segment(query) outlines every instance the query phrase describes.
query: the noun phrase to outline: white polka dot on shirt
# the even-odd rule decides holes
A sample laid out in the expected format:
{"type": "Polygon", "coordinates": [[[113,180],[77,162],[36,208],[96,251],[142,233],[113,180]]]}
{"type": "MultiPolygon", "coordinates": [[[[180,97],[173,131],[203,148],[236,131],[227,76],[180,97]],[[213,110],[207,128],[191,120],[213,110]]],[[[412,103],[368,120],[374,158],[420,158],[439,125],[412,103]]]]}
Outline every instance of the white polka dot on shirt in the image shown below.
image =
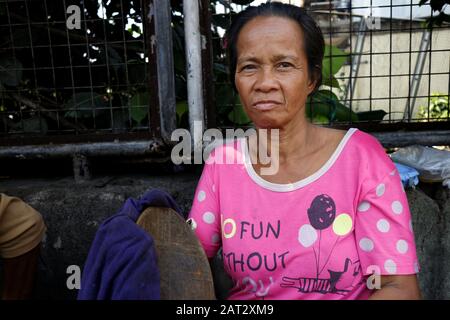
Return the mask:
{"type": "Polygon", "coordinates": [[[213,234],[211,238],[212,243],[218,243],[220,239],[220,238],[219,234],[213,234]]]}
{"type": "Polygon", "coordinates": [[[200,190],[197,196],[198,201],[201,202],[204,200],[205,200],[206,196],[206,193],[202,190],[200,190]]]}
{"type": "Polygon", "coordinates": [[[396,169],[394,169],[390,174],[391,176],[395,175],[396,171],[396,169]]]}
{"type": "Polygon", "coordinates": [[[386,233],[390,230],[390,226],[389,222],[385,219],[380,219],[377,223],[377,229],[381,232],[386,233]]]}
{"type": "Polygon", "coordinates": [[[385,185],[382,183],[378,185],[376,189],[376,193],[378,197],[380,197],[384,194],[385,190],[385,185]]]}
{"type": "Polygon", "coordinates": [[[403,211],[403,207],[401,203],[402,202],[395,200],[397,201],[393,201],[391,207],[393,212],[398,215],[399,213],[400,215],[403,211]]]}
{"type": "Polygon", "coordinates": [[[368,238],[363,238],[359,241],[359,245],[362,250],[368,252],[372,251],[374,247],[374,244],[372,240],[368,238]]]}
{"type": "Polygon", "coordinates": [[[370,203],[366,201],[362,201],[359,205],[358,207],[358,211],[363,212],[364,212],[370,209],[370,203]]]}
{"type": "Polygon", "coordinates": [[[395,262],[393,260],[389,259],[385,261],[384,266],[385,270],[389,273],[391,274],[395,274],[397,271],[397,266],[395,262]]]}
{"type": "Polygon", "coordinates": [[[214,213],[208,211],[203,214],[203,221],[208,224],[213,224],[215,220],[215,216],[214,213]]]}
{"type": "Polygon", "coordinates": [[[300,228],[298,232],[298,240],[302,246],[303,245],[306,248],[311,246],[312,245],[316,242],[318,236],[317,235],[316,229],[314,229],[311,225],[307,224],[306,224],[301,227],[300,228]]]}
{"type": "Polygon", "coordinates": [[[408,243],[404,240],[400,239],[402,240],[397,241],[396,247],[398,252],[402,254],[405,254],[408,250],[408,243]]]}

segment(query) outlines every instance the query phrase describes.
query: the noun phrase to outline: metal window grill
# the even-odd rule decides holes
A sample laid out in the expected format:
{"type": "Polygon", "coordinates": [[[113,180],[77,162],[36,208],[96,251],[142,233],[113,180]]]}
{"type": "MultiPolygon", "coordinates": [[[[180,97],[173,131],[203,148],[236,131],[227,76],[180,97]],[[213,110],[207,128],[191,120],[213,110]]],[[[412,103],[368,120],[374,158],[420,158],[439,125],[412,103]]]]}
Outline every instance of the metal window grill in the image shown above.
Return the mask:
{"type": "Polygon", "coordinates": [[[128,1],[122,0],[78,1],[64,0],[60,1],[38,0],[0,0],[0,136],[9,138],[28,139],[35,137],[63,136],[62,141],[70,141],[70,137],[77,135],[84,141],[107,134],[128,135],[151,132],[151,124],[160,125],[157,119],[152,124],[151,109],[154,90],[149,89],[152,77],[151,46],[143,31],[148,26],[142,18],[148,1],[136,0],[128,1]],[[81,19],[77,21],[76,11],[69,10],[74,5],[81,19]]]}
{"type": "MultiPolygon", "coordinates": [[[[430,5],[419,6],[419,1],[367,0],[341,1],[316,1],[286,0],[282,2],[303,6],[309,11],[322,30],[327,48],[323,62],[324,78],[321,94],[315,96],[307,106],[309,115],[313,122],[339,128],[357,127],[373,131],[394,131],[402,129],[410,132],[426,130],[448,130],[450,126],[449,98],[450,76],[450,24],[435,25],[429,30],[426,25],[426,16],[433,15],[430,5]]],[[[231,126],[248,124],[249,119],[242,115],[240,101],[229,88],[229,80],[219,75],[216,79],[217,104],[218,114],[224,113],[232,121],[225,124],[231,126]]],[[[219,42],[225,29],[231,22],[234,15],[249,5],[255,5],[265,2],[261,0],[223,1],[210,7],[213,20],[213,40],[219,42]]],[[[215,64],[224,64],[223,49],[216,43],[215,64]]],[[[448,15],[450,10],[449,6],[443,8],[448,15]]]]}
{"type": "MultiPolygon", "coordinates": [[[[177,117],[177,127],[188,127],[187,114],[187,102],[182,1],[171,0],[172,16],[171,33],[173,37],[173,57],[168,57],[173,63],[173,70],[159,70],[154,52],[159,50],[153,37],[155,30],[159,25],[144,18],[167,2],[162,0],[64,0],[60,1],[40,0],[0,0],[0,141],[14,141],[9,144],[33,141],[37,143],[111,141],[116,137],[127,139],[160,136],[162,129],[170,133],[172,118],[177,117]],[[81,14],[80,29],[68,29],[66,24],[70,15],[66,9],[72,5],[79,6],[81,14]],[[176,92],[176,111],[167,104],[162,89],[176,92]],[[174,73],[175,84],[170,84],[167,77],[170,72],[174,73]]],[[[311,13],[323,31],[327,44],[334,46],[324,63],[331,72],[326,76],[321,98],[314,98],[308,109],[313,121],[334,127],[355,127],[366,128],[370,131],[397,131],[448,130],[450,121],[448,109],[450,78],[450,39],[449,25],[434,26],[429,32],[424,25],[424,17],[432,12],[429,6],[419,8],[418,1],[398,0],[310,1],[292,0],[287,2],[305,6],[311,13]],[[316,115],[317,105],[321,105],[323,110],[316,115]]],[[[247,6],[264,2],[260,0],[199,0],[201,32],[206,44],[202,51],[205,112],[208,127],[245,127],[249,121],[242,112],[239,101],[230,86],[222,41],[223,34],[234,14],[247,6]]]]}

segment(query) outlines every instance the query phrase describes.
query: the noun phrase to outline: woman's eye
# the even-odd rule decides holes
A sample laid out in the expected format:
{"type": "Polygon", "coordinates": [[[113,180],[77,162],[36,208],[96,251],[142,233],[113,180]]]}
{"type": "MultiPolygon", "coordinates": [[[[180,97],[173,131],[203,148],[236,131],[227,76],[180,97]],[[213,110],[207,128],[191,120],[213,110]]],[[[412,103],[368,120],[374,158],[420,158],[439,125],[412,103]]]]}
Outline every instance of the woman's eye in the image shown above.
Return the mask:
{"type": "Polygon", "coordinates": [[[292,67],[292,64],[287,62],[282,62],[278,64],[278,68],[284,69],[292,67]]]}
{"type": "Polygon", "coordinates": [[[255,69],[256,67],[253,65],[244,65],[242,68],[242,70],[245,70],[250,71],[255,69]]]}

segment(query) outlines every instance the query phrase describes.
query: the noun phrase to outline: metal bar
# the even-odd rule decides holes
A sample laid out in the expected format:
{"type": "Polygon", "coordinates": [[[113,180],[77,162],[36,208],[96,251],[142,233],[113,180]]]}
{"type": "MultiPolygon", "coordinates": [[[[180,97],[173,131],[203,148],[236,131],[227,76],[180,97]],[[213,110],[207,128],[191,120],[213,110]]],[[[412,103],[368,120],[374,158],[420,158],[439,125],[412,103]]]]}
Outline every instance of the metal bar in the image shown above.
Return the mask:
{"type": "MultiPolygon", "coordinates": [[[[89,39],[88,35],[86,34],[85,40],[86,46],[86,52],[88,61],[89,79],[90,90],[91,98],[91,102],[93,106],[94,104],[94,95],[93,80],[92,76],[91,59],[89,43],[89,39]]],[[[96,128],[96,123],[95,110],[93,107],[92,109],[93,126],[95,130],[96,128]]],[[[86,13],[86,9],[83,1],[82,5],[83,13],[83,17],[85,18],[86,13]]],[[[84,27],[87,33],[88,27],[88,26],[85,19],[84,19],[84,23],[84,27]]],[[[50,32],[48,29],[49,35],[49,39],[51,39],[50,36],[50,32]]],[[[56,90],[56,83],[55,85],[55,92],[56,90]]],[[[59,115],[59,113],[56,114],[59,115]]],[[[56,97],[57,99],[57,94],[56,97]]]]}
{"type": "MultiPolygon", "coordinates": [[[[122,49],[123,41],[108,41],[108,44],[112,47],[122,49]]],[[[92,39],[91,45],[101,46],[105,43],[98,39],[92,39]]],[[[337,30],[332,32],[337,35],[342,34],[350,34],[354,33],[346,30],[342,31],[337,30]]],[[[381,28],[377,30],[377,34],[391,31],[389,28],[381,28]]],[[[142,43],[142,40],[129,40],[128,38],[127,43],[132,44],[138,44],[142,43]]],[[[72,48],[84,46],[84,44],[80,43],[72,43],[71,46],[72,48]]],[[[420,26],[411,28],[412,31],[423,31],[423,27],[420,26]]],[[[54,48],[63,47],[67,47],[67,44],[54,44],[52,47],[54,48]]],[[[42,48],[48,48],[48,45],[35,45],[34,47],[35,49],[42,48]]],[[[15,47],[15,49],[29,49],[29,46],[19,46],[21,45],[15,47]]],[[[134,50],[141,49],[141,47],[133,46],[131,45],[127,47],[134,50]]],[[[447,53],[448,49],[436,49],[432,52],[436,52],[443,51],[447,53]]],[[[449,29],[450,25],[444,25],[440,27],[440,30],[445,29],[449,29]]],[[[393,29],[393,31],[404,32],[404,28],[398,27],[398,29],[393,29]]],[[[59,32],[54,32],[56,30],[50,27],[51,32],[60,35],[62,34],[59,32]]],[[[117,65],[121,65],[125,63],[109,63],[110,66],[117,65]]],[[[71,35],[71,38],[75,39],[80,41],[80,37],[78,37],[71,35]]],[[[334,28],[338,27],[337,23],[332,23],[334,28]]],[[[36,70],[46,69],[47,68],[37,67],[36,70]]],[[[372,54],[382,54],[387,52],[378,52],[372,54]]],[[[100,63],[95,66],[103,66],[105,65],[100,63]]],[[[402,51],[396,51],[396,53],[402,53],[402,51]]],[[[46,27],[44,31],[49,31],[46,27]]],[[[32,68],[22,68],[27,69],[32,70],[32,68]]],[[[419,51],[412,50],[412,52],[417,52],[419,51]]],[[[80,66],[74,65],[75,68],[80,66]]],[[[14,27],[13,23],[10,27],[14,27]]],[[[347,24],[342,23],[343,26],[347,24]]],[[[33,28],[35,25],[33,22],[33,28]]],[[[219,37],[213,37],[217,39],[219,37]]],[[[90,22],[90,20],[85,20],[90,22]]]]}
{"type": "MultiPolygon", "coordinates": [[[[108,95],[110,94],[109,90],[111,90],[111,82],[110,84],[111,76],[111,72],[109,67],[110,61],[109,63],[110,57],[108,53],[109,49],[108,39],[109,31],[110,26],[106,24],[108,17],[106,16],[107,17],[102,17],[104,18],[102,22],[104,35],[104,45],[105,61],[107,66],[106,70],[108,82],[107,83],[106,94],[108,95]]],[[[112,107],[112,100],[109,96],[108,101],[110,117],[110,126],[111,132],[114,132],[114,126],[115,128],[114,119],[114,115],[112,107]]],[[[107,12],[102,10],[106,10],[106,9],[103,4],[104,1],[100,1],[100,8],[103,12],[107,12]]],[[[94,123],[96,117],[94,111],[93,113],[94,123]]],[[[92,104],[94,104],[94,101],[92,101],[92,104]]]]}
{"type": "MultiPolygon", "coordinates": [[[[83,156],[84,157],[115,156],[142,156],[146,155],[159,156],[166,156],[167,154],[159,143],[153,140],[145,141],[108,142],[100,143],[91,143],[71,144],[32,146],[24,146],[2,147],[0,150],[0,159],[20,159],[24,160],[62,158],[83,156]]],[[[400,147],[417,144],[430,146],[439,145],[450,145],[450,130],[443,130],[440,131],[392,132],[371,132],[371,134],[378,139],[383,146],[387,148],[394,147],[400,147]]]]}
{"type": "MultiPolygon", "coordinates": [[[[390,5],[391,5],[390,9],[390,13],[389,28],[390,29],[389,36],[389,86],[389,92],[388,96],[391,97],[392,95],[392,46],[393,48],[392,41],[392,0],[390,0],[390,5]]],[[[392,108],[392,101],[390,98],[388,102],[389,103],[388,122],[391,123],[392,119],[392,114],[391,116],[392,108]]]]}
{"type": "MultiPolygon", "coordinates": [[[[35,71],[46,70],[52,70],[54,67],[44,67],[40,66],[35,68],[26,67],[18,68],[8,68],[8,70],[15,71],[21,70],[24,71],[30,71],[37,70],[35,71]]],[[[110,64],[95,63],[95,66],[98,67],[117,66],[118,67],[125,66],[125,63],[108,63],[110,64]]],[[[390,54],[390,51],[378,51],[380,52],[366,53],[363,52],[359,55],[363,56],[376,55],[385,55],[390,54]]],[[[420,53],[422,50],[412,50],[411,51],[407,50],[398,50],[392,53],[399,54],[420,53]]],[[[449,52],[449,49],[433,49],[432,52],[434,53],[445,52],[449,52]]],[[[81,65],[73,65],[72,67],[73,69],[82,68],[86,68],[85,64],[81,65]]],[[[55,66],[54,68],[55,70],[62,69],[66,69],[66,66],[55,66]]],[[[51,48],[66,47],[68,45],[52,45],[51,48]]],[[[347,34],[350,32],[333,31],[333,34],[345,33],[347,34]]],[[[74,44],[70,47],[85,46],[85,44],[74,44]]],[[[92,45],[100,45],[105,43],[103,42],[97,43],[95,42],[91,42],[92,45]]],[[[34,48],[49,48],[49,46],[34,46],[34,48]]],[[[29,47],[15,47],[15,49],[26,49],[29,47]]],[[[416,31],[423,31],[423,27],[419,29],[413,29],[416,31]]],[[[334,55],[336,57],[347,56],[345,55],[334,55]]],[[[77,86],[78,89],[82,86],[77,86]]],[[[127,46],[130,50],[130,46],[127,46]]],[[[437,74],[433,72],[432,74],[437,74]]],[[[111,44],[112,42],[107,43],[111,44]]],[[[129,43],[130,41],[126,42],[129,43]]]]}
{"type": "MultiPolygon", "coordinates": [[[[448,73],[448,83],[447,100],[450,105],[450,54],[448,58],[449,65],[448,63],[449,66],[448,73]]],[[[450,107],[449,105],[449,109],[447,113],[447,122],[449,122],[450,120],[450,107]]]]}
{"type": "MultiPolygon", "coordinates": [[[[415,4],[411,3],[409,4],[393,4],[392,7],[396,8],[400,8],[408,6],[414,6],[418,7],[421,6],[417,3],[415,4]]],[[[356,9],[366,9],[368,8],[366,4],[365,6],[364,4],[360,6],[354,6],[352,5],[351,9],[355,10],[356,9]]],[[[324,5],[324,3],[322,2],[313,2],[312,4],[311,2],[311,7],[324,5]]],[[[390,4],[386,5],[378,4],[375,6],[378,8],[389,8],[390,6],[390,4]]],[[[345,14],[345,12],[335,11],[333,11],[333,13],[340,14],[345,14]]],[[[327,4],[326,1],[325,4],[327,4]]],[[[427,6],[429,5],[428,3],[427,6]]]]}
{"type": "Polygon", "coordinates": [[[185,48],[186,53],[188,101],[189,111],[189,119],[192,142],[195,150],[202,150],[202,137],[204,125],[204,107],[202,87],[202,74],[201,51],[201,36],[199,28],[199,4],[198,0],[183,0],[184,25],[185,29],[185,48]],[[196,123],[201,123],[201,130],[197,130],[200,128],[194,128],[196,123]]]}
{"type": "Polygon", "coordinates": [[[216,117],[215,94],[214,80],[213,61],[213,57],[211,23],[212,25],[210,7],[209,8],[210,0],[201,0],[200,5],[201,5],[200,12],[200,29],[202,36],[202,58],[203,94],[206,111],[206,124],[207,128],[216,128],[216,117]]]}
{"type": "Polygon", "coordinates": [[[154,24],[156,39],[156,56],[157,72],[159,108],[161,129],[161,137],[166,143],[171,144],[171,135],[176,127],[176,105],[174,69],[172,39],[171,12],[170,1],[164,0],[153,0],[154,6],[154,24]]]}
{"type": "MultiPolygon", "coordinates": [[[[36,69],[35,50],[34,50],[32,33],[31,28],[31,21],[27,1],[24,1],[25,8],[27,20],[27,26],[30,44],[31,58],[32,66],[33,68],[34,86],[36,88],[38,87],[38,83],[37,78],[36,69]]],[[[41,119],[41,110],[39,107],[37,110],[38,118],[41,119]]],[[[42,132],[42,123],[43,122],[39,121],[39,132],[43,133],[42,132]]],[[[38,100],[39,106],[41,103],[39,102],[41,102],[39,96],[38,95],[38,100]]]]}
{"type": "MultiPolygon", "coordinates": [[[[56,77],[53,52],[52,39],[52,37],[50,31],[50,25],[48,20],[48,18],[46,22],[47,28],[47,33],[48,39],[49,41],[48,46],[44,46],[49,50],[51,65],[52,76],[54,93],[55,103],[57,105],[59,105],[58,96],[56,88],[56,77]]],[[[60,122],[59,117],[60,117],[58,112],[56,112],[56,118],[55,120],[57,124],[57,128],[60,129],[60,122]]],[[[44,1],[44,7],[46,16],[48,17],[49,15],[46,1],[44,1]]],[[[90,83],[92,86],[92,81],[90,83]]],[[[38,68],[35,69],[38,70],[38,68]]]]}
{"type": "Polygon", "coordinates": [[[172,143],[170,139],[172,131],[176,128],[176,109],[175,86],[173,59],[171,16],[170,2],[163,0],[144,0],[143,5],[146,46],[146,52],[148,56],[149,62],[148,70],[149,74],[149,93],[150,91],[149,108],[150,112],[149,121],[150,130],[155,137],[160,137],[168,144],[172,143]]]}
{"type": "Polygon", "coordinates": [[[150,131],[154,137],[161,137],[160,109],[158,96],[159,88],[157,65],[156,38],[154,20],[154,7],[155,5],[153,0],[142,0],[143,23],[144,33],[144,40],[145,52],[144,56],[148,56],[147,70],[148,74],[149,109],[149,117],[148,123],[150,131]]]}
{"type": "MultiPolygon", "coordinates": [[[[5,6],[7,14],[8,23],[9,27],[9,33],[11,44],[12,55],[15,61],[17,58],[15,44],[13,33],[13,29],[11,25],[11,14],[9,8],[9,3],[6,3],[5,6]]],[[[22,127],[23,128],[24,126],[23,119],[22,115],[20,119],[22,127]]],[[[17,89],[18,90],[13,90],[13,92],[18,93],[21,91],[17,89]]],[[[2,85],[2,92],[6,92],[5,91],[2,85]]]]}
{"type": "MultiPolygon", "coordinates": [[[[369,46],[370,59],[369,70],[369,74],[372,75],[373,73],[373,53],[372,55],[373,49],[373,27],[372,25],[369,29],[369,39],[370,37],[369,46]]],[[[373,78],[371,76],[369,79],[369,110],[372,111],[372,105],[373,89],[372,91],[373,81],[372,83],[373,78]]],[[[373,18],[372,10],[373,8],[372,0],[370,0],[370,16],[372,20],[373,18]]],[[[367,26],[367,21],[366,24],[367,26]]]]}
{"type": "Polygon", "coordinates": [[[420,131],[418,132],[384,132],[370,133],[374,136],[379,140],[384,147],[402,147],[415,144],[429,146],[450,145],[450,131],[420,131]]]}
{"type": "Polygon", "coordinates": [[[407,101],[405,106],[403,120],[409,119],[407,120],[410,121],[413,113],[416,97],[420,84],[421,76],[425,63],[426,56],[430,43],[430,33],[428,29],[424,29],[420,46],[420,51],[416,63],[414,72],[410,81],[410,89],[407,101]]]}
{"type": "Polygon", "coordinates": [[[71,157],[78,155],[82,155],[86,157],[101,156],[131,156],[154,155],[165,155],[164,148],[157,140],[146,140],[144,141],[134,141],[87,143],[51,145],[42,145],[36,146],[32,145],[5,147],[0,148],[0,159],[45,159],[71,157]]]}
{"type": "MultiPolygon", "coordinates": [[[[430,108],[431,90],[431,86],[432,78],[431,74],[432,58],[432,43],[433,31],[431,28],[430,33],[430,35],[428,51],[429,52],[428,67],[429,74],[428,79],[428,89],[427,108],[428,111],[427,116],[427,120],[430,121],[430,108]]],[[[416,94],[413,98],[413,109],[414,107],[415,102],[416,98],[416,94]]],[[[422,73],[421,78],[423,75],[422,73]]]]}
{"type": "MultiPolygon", "coordinates": [[[[314,10],[313,8],[312,12],[317,13],[329,14],[333,15],[342,16],[347,16],[360,17],[364,18],[366,16],[365,15],[353,13],[354,8],[355,9],[367,9],[367,7],[352,7],[352,11],[351,9],[350,12],[331,11],[321,10],[314,10]]],[[[388,8],[388,7],[392,8],[399,7],[403,7],[408,6],[404,4],[400,6],[392,5],[391,7],[390,5],[386,6],[375,6],[378,8],[388,8]]],[[[426,20],[427,19],[419,18],[414,18],[416,19],[411,19],[411,21],[416,22],[425,22],[426,20]]],[[[388,18],[395,21],[404,21],[404,18],[402,18],[392,17],[392,18],[388,18]]],[[[389,19],[385,17],[384,17],[379,17],[382,19],[389,19]]]]}
{"type": "MultiPolygon", "coordinates": [[[[354,62],[353,57],[353,43],[352,38],[354,25],[353,22],[353,10],[350,10],[349,15],[350,15],[349,20],[349,32],[350,30],[349,38],[350,56],[349,54],[350,61],[350,65],[349,82],[347,86],[345,88],[344,98],[347,98],[348,91],[350,90],[354,90],[352,86],[351,87],[351,83],[354,83],[352,79],[352,67],[354,62]]],[[[353,110],[353,99],[350,99],[349,104],[350,111],[351,110],[353,110]]]]}
{"type": "MultiPolygon", "coordinates": [[[[345,96],[345,100],[352,100],[354,95],[355,87],[361,59],[361,54],[363,50],[365,37],[365,33],[366,23],[364,18],[361,19],[359,26],[357,38],[355,46],[355,58],[352,62],[351,69],[350,74],[351,72],[350,78],[351,80],[348,85],[346,89],[345,96]]],[[[352,55],[353,57],[353,52],[352,55]]]]}
{"type": "MultiPolygon", "coordinates": [[[[122,26],[123,49],[124,54],[125,68],[125,72],[126,88],[129,89],[130,85],[129,77],[128,60],[128,51],[126,38],[125,33],[125,29],[126,23],[124,17],[124,11],[123,2],[124,1],[120,0],[120,6],[121,10],[120,15],[122,26]]],[[[125,107],[128,109],[128,123],[129,127],[132,127],[132,125],[130,102],[128,101],[125,107]]]]}
{"type": "MultiPolygon", "coordinates": [[[[73,68],[72,55],[70,37],[68,28],[65,28],[65,35],[67,39],[67,44],[69,61],[71,80],[72,88],[72,93],[75,104],[74,105],[74,110],[70,110],[75,112],[75,126],[78,126],[78,110],[77,112],[78,106],[77,108],[78,103],[76,93],[75,87],[74,72],[73,68]]],[[[63,0],[64,9],[65,8],[67,8],[66,1],[67,0],[63,0]]],[[[76,133],[78,133],[78,129],[76,129],[76,133]]]]}
{"type": "MultiPolygon", "coordinates": [[[[412,84],[411,80],[411,76],[412,56],[411,52],[412,48],[412,20],[411,22],[412,16],[412,6],[410,6],[410,12],[409,31],[409,51],[408,58],[409,56],[408,65],[408,70],[409,74],[408,79],[409,79],[408,86],[408,95],[404,112],[403,119],[405,119],[405,113],[406,111],[409,115],[410,113],[409,109],[410,109],[409,99],[411,90],[411,84],[412,84]]],[[[411,120],[407,121],[410,122],[410,121],[411,120]]]]}

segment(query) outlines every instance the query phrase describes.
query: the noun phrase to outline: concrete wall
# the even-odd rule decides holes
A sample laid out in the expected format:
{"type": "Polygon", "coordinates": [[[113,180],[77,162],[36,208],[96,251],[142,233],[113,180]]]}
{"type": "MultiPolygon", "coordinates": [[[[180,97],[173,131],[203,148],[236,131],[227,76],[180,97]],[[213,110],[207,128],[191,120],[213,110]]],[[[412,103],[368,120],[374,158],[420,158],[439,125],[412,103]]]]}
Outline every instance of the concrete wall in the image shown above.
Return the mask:
{"type": "MultiPolygon", "coordinates": [[[[138,197],[148,189],[157,188],[165,190],[173,196],[185,212],[189,211],[200,171],[190,173],[184,172],[175,175],[155,176],[133,175],[96,178],[86,183],[76,184],[71,177],[59,179],[0,179],[0,191],[23,199],[42,213],[48,227],[48,232],[43,247],[42,258],[39,265],[39,277],[36,297],[40,299],[76,299],[77,290],[68,290],[66,284],[67,275],[66,270],[69,265],[83,265],[98,226],[105,218],[115,213],[128,197],[138,197]]],[[[420,276],[420,284],[425,297],[429,299],[450,299],[450,191],[434,186],[423,186],[426,192],[419,190],[408,190],[407,194],[413,216],[413,225],[416,237],[419,259],[422,270],[420,276]]]]}

